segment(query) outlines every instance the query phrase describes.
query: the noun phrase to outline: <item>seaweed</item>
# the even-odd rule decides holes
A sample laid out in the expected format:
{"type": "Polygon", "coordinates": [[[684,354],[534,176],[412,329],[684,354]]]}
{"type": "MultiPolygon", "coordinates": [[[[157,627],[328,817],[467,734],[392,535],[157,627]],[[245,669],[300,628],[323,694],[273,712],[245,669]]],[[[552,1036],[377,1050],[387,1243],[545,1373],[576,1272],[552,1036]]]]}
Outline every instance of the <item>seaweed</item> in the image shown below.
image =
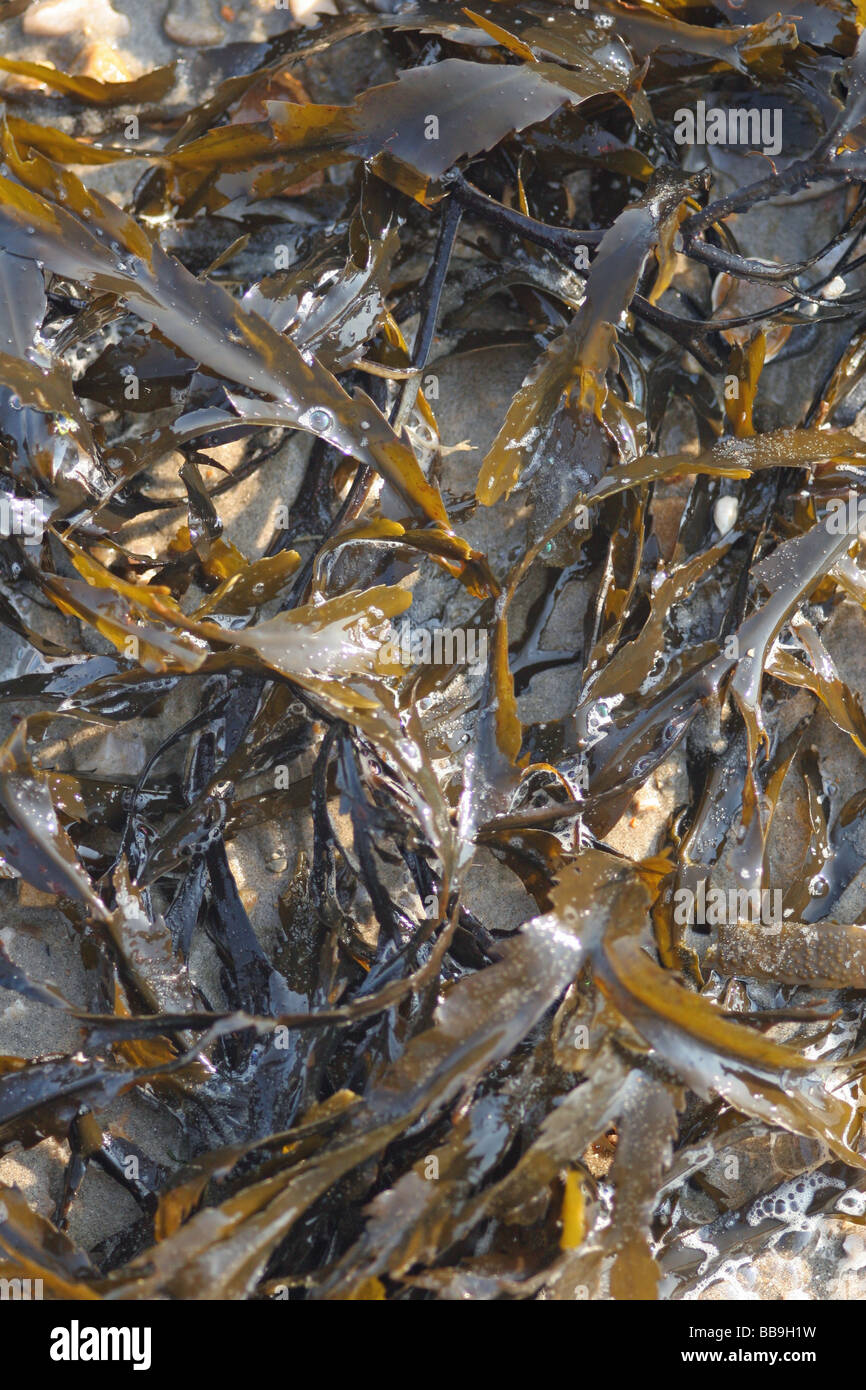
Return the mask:
{"type": "Polygon", "coordinates": [[[38,1277],[52,1300],[677,1300],[702,1295],[786,1234],[785,1210],[807,1213],[807,1240],[839,1241],[863,1194],[866,801],[863,673],[866,42],[860,6],[829,0],[780,13],[762,0],[699,6],[598,0],[591,12],[551,1],[390,6],[355,0],[305,26],[289,18],[112,81],[23,50],[20,4],[1,5],[3,110],[0,114],[0,888],[9,927],[0,943],[0,1061],[0,1277],[38,1277]],[[127,1203],[102,1240],[82,1237],[93,1165],[127,1203]],[[12,1172],[51,1154],[50,1201],[31,1202],[12,1172]],[[792,1144],[799,1194],[773,1154],[792,1144]]]}

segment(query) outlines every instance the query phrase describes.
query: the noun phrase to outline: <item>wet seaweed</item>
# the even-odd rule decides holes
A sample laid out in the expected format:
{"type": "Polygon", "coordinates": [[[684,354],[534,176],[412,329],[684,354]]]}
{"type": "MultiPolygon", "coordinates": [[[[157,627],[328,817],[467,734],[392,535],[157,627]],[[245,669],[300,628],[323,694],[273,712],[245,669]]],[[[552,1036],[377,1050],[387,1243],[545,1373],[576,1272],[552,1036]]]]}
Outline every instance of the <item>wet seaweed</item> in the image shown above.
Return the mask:
{"type": "MultiPolygon", "coordinates": [[[[0,889],[14,925],[0,943],[0,990],[51,1042],[8,1046],[0,1057],[0,1276],[40,1278],[52,1299],[673,1299],[696,1296],[796,1227],[814,1247],[862,1209],[866,822],[863,632],[866,49],[861,6],[822,0],[769,16],[765,4],[447,4],[385,6],[354,0],[304,26],[284,17],[267,39],[215,45],[120,81],[3,55],[0,127],[0,889]],[[138,1218],[88,1244],[76,1225],[93,1165],[134,1202],[138,1218]],[[3,1167],[54,1153],[50,1215],[30,1202],[3,1167]],[[474,365],[485,357],[516,380],[473,420],[474,365]],[[74,964],[62,980],[24,946],[52,941],[74,964]],[[371,60],[362,88],[344,79],[356,51],[371,60]],[[794,1168],[772,1162],[778,1141],[791,1141],[794,1168]]],[[[26,6],[0,5],[10,35],[26,6]]]]}

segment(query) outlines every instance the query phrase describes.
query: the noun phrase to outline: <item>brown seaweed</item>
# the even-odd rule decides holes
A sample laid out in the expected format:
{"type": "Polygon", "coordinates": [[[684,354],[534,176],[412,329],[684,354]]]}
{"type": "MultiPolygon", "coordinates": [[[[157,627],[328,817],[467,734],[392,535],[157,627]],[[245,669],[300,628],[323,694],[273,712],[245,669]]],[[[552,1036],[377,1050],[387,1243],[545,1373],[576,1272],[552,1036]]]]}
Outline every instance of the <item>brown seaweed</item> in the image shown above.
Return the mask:
{"type": "Polygon", "coordinates": [[[793,16],[763,4],[504,3],[376,5],[354,0],[336,15],[205,48],[116,82],[19,55],[21,5],[2,4],[4,109],[0,131],[0,889],[14,926],[0,945],[0,988],[46,1045],[0,1041],[0,1164],[61,1153],[50,1218],[0,1174],[0,1277],[41,1279],[52,1300],[683,1299],[778,1239],[786,1189],[771,1155],[789,1142],[815,1216],[829,1232],[863,1191],[864,867],[863,440],[866,57],[862,7],[810,0],[793,16]],[[78,1237],[93,1164],[139,1213],[101,1243],[78,1237]],[[761,139],[680,140],[698,102],[761,139]],[[719,1169],[753,1148],[766,1155],[747,1195],[719,1169]],[[513,382],[504,403],[476,368],[485,359],[513,382]],[[53,942],[76,964],[61,988],[53,942]],[[778,150],[764,121],[785,116],[778,150]]]}

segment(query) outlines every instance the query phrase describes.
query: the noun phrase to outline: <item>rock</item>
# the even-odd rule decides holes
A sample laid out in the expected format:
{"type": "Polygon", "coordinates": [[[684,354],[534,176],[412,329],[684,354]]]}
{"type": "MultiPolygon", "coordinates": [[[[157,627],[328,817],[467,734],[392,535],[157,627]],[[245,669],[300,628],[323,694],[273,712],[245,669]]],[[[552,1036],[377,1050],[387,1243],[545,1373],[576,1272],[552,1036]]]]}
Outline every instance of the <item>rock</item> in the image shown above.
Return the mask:
{"type": "Polygon", "coordinates": [[[25,34],[43,37],[56,37],[78,32],[98,34],[103,41],[125,37],[130,31],[130,20],[125,16],[117,13],[109,0],[38,0],[25,13],[22,26],[25,34]]]}
{"type": "Polygon", "coordinates": [[[224,29],[215,16],[210,0],[173,0],[164,21],[164,29],[169,38],[178,43],[193,46],[209,46],[219,43],[224,36],[224,29]]]}
{"type": "Polygon", "coordinates": [[[124,82],[132,79],[133,74],[126,66],[112,47],[97,40],[82,50],[76,61],[75,72],[81,75],[104,82],[124,82]]]}

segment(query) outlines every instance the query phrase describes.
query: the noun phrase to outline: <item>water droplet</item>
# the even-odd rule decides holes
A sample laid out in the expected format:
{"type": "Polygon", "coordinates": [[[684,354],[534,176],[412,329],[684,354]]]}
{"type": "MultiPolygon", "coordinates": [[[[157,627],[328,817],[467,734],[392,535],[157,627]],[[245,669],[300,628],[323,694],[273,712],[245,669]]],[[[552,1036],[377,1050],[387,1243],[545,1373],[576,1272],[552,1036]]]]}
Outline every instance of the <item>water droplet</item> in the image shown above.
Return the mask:
{"type": "Polygon", "coordinates": [[[334,423],[332,415],[328,411],[321,408],[314,408],[301,417],[301,422],[314,432],[319,433],[324,433],[332,429],[334,423]]]}

